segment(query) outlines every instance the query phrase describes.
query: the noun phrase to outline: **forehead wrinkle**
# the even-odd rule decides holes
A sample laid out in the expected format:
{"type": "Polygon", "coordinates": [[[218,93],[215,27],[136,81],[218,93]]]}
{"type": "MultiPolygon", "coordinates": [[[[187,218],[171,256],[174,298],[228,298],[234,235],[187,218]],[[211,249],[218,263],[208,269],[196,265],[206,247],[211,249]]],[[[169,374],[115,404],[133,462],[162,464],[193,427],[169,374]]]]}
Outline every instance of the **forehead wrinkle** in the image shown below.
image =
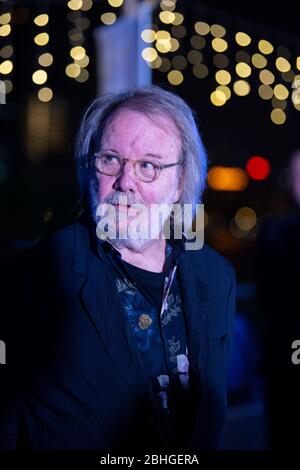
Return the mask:
{"type": "Polygon", "coordinates": [[[118,145],[118,133],[122,132],[122,141],[125,135],[126,151],[131,152],[133,150],[140,154],[149,155],[151,154],[155,157],[160,158],[159,152],[163,156],[162,148],[163,146],[158,149],[151,146],[151,136],[153,136],[153,142],[159,144],[167,139],[171,141],[168,144],[168,150],[171,146],[176,151],[181,151],[182,144],[178,128],[172,119],[166,116],[159,116],[156,121],[146,114],[131,110],[125,109],[121,110],[108,121],[103,133],[101,144],[101,147],[104,139],[108,145],[116,150],[118,145]],[[129,133],[128,126],[128,119],[130,124],[130,114],[139,115],[146,120],[146,125],[143,121],[143,126],[131,127],[129,133]],[[149,132],[147,132],[147,120],[152,127],[149,132]],[[150,131],[150,143],[146,138],[150,131]]]}

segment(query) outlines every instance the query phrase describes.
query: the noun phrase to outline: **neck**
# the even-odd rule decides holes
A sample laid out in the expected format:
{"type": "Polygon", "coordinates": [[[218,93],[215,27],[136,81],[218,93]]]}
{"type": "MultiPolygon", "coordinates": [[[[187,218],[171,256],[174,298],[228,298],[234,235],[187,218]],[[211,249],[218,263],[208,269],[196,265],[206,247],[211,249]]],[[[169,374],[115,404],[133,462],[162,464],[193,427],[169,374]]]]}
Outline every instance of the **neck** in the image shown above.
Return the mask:
{"type": "Polygon", "coordinates": [[[162,238],[162,239],[153,240],[150,244],[144,247],[143,251],[136,251],[127,247],[118,247],[117,249],[121,254],[122,259],[130,264],[143,269],[153,272],[163,272],[165,261],[165,254],[166,240],[162,238]]]}

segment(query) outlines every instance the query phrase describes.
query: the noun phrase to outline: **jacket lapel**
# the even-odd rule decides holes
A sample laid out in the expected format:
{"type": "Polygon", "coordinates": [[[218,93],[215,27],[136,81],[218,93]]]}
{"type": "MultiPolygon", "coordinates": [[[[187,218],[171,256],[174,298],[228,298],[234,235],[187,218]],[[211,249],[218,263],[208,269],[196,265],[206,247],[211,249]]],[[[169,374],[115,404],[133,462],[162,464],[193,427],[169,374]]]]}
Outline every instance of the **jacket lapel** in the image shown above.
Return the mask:
{"type": "Polygon", "coordinates": [[[122,307],[115,288],[111,284],[107,265],[91,248],[81,249],[84,245],[88,247],[88,233],[84,234],[80,225],[77,229],[75,247],[75,256],[73,262],[73,270],[82,275],[83,279],[82,287],[80,293],[80,297],[86,311],[94,325],[97,331],[99,338],[112,362],[116,368],[121,378],[127,385],[134,394],[135,397],[151,393],[150,385],[147,380],[143,371],[139,357],[135,349],[131,347],[129,337],[131,332],[122,311],[122,307]]]}
{"type": "Polygon", "coordinates": [[[207,357],[207,333],[206,328],[210,305],[208,293],[208,288],[204,280],[200,278],[198,269],[193,269],[191,264],[187,258],[193,254],[185,253],[180,259],[178,265],[178,271],[183,298],[183,308],[187,326],[187,336],[189,356],[191,365],[197,374],[198,378],[202,380],[204,376],[207,357]]]}

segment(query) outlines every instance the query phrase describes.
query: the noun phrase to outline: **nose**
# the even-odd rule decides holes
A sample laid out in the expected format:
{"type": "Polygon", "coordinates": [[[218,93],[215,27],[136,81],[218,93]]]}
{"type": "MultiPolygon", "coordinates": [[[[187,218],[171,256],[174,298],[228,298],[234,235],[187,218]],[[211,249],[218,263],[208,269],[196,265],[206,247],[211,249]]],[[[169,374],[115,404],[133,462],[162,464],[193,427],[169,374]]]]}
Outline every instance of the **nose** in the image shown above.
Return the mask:
{"type": "Polygon", "coordinates": [[[123,167],[122,171],[121,171],[120,175],[118,175],[113,185],[113,188],[120,191],[125,192],[130,191],[135,192],[136,190],[136,178],[134,170],[134,167],[132,163],[127,161],[123,167]]]}

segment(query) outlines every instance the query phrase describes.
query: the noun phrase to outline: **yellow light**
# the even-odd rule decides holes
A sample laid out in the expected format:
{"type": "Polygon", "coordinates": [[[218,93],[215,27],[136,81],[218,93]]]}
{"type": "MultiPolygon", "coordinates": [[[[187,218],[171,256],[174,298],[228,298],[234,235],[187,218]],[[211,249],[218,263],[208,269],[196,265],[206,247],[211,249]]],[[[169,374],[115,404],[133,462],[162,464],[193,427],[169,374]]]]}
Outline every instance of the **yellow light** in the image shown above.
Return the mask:
{"type": "Polygon", "coordinates": [[[75,77],[74,77],[77,82],[82,83],[86,82],[89,78],[89,72],[85,69],[81,69],[81,71],[79,75],[75,77]]]}
{"type": "Polygon", "coordinates": [[[278,57],[276,60],[276,66],[279,71],[284,72],[288,72],[291,68],[291,66],[288,60],[283,57],[278,57]]]}
{"type": "Polygon", "coordinates": [[[231,91],[229,87],[221,85],[220,85],[216,87],[216,91],[221,91],[225,96],[227,101],[228,100],[229,100],[231,96],[231,91]]]}
{"type": "Polygon", "coordinates": [[[215,76],[217,83],[219,83],[221,85],[227,85],[229,84],[231,80],[231,76],[229,72],[225,70],[220,70],[216,72],[215,76]]]}
{"type": "Polygon", "coordinates": [[[274,124],[280,125],[284,123],[286,120],[286,116],[285,112],[282,109],[276,108],[272,110],[271,115],[271,120],[272,120],[274,124]]]}
{"type": "Polygon", "coordinates": [[[170,47],[170,52],[175,52],[180,46],[179,41],[175,38],[171,38],[170,42],[171,48],[170,47]]]}
{"type": "Polygon", "coordinates": [[[159,17],[161,22],[166,24],[170,24],[174,22],[175,18],[175,14],[173,12],[167,11],[162,11],[159,13],[159,17]]]}
{"type": "Polygon", "coordinates": [[[258,53],[254,53],[251,59],[252,60],[252,64],[257,68],[261,69],[266,67],[267,63],[267,59],[262,55],[258,53]]]}
{"type": "Polygon", "coordinates": [[[300,69],[300,56],[298,56],[296,60],[296,67],[299,71],[300,69]]]}
{"type": "Polygon", "coordinates": [[[233,167],[215,166],[210,169],[208,173],[208,183],[210,187],[214,190],[219,191],[242,191],[247,187],[249,180],[247,173],[241,168],[233,167]]]}
{"type": "Polygon", "coordinates": [[[191,46],[195,49],[202,49],[205,47],[206,43],[206,42],[205,38],[197,35],[193,35],[190,40],[191,46]]]}
{"type": "Polygon", "coordinates": [[[235,34],[235,39],[237,43],[238,44],[243,47],[244,47],[248,46],[251,42],[251,37],[247,34],[243,32],[239,32],[235,34]]]}
{"type": "Polygon", "coordinates": [[[80,68],[84,68],[87,67],[90,61],[89,57],[86,55],[81,59],[75,59],[74,63],[75,62],[78,66],[79,65],[80,68]]]}
{"type": "Polygon", "coordinates": [[[43,70],[40,69],[36,71],[32,74],[32,81],[36,84],[44,84],[47,80],[47,72],[43,70]]]}
{"type": "Polygon", "coordinates": [[[101,21],[106,25],[113,25],[111,24],[115,23],[116,19],[117,18],[115,13],[108,12],[101,15],[101,21]]]}
{"type": "Polygon", "coordinates": [[[247,64],[243,62],[241,62],[236,65],[236,72],[240,77],[245,78],[251,75],[251,67],[247,64]]]}
{"type": "Polygon", "coordinates": [[[215,91],[211,93],[210,98],[211,102],[216,106],[223,106],[226,102],[226,97],[225,93],[219,90],[215,90],[215,91]]]}
{"type": "Polygon", "coordinates": [[[222,26],[218,24],[213,24],[210,29],[211,35],[217,38],[221,38],[222,37],[226,34],[226,29],[222,26]]]}
{"type": "Polygon", "coordinates": [[[163,0],[160,2],[160,6],[162,10],[173,11],[175,8],[175,2],[170,0],[163,0]]]}
{"type": "Polygon", "coordinates": [[[214,65],[218,68],[224,68],[228,66],[229,62],[228,57],[225,55],[221,53],[217,53],[213,58],[214,65]]]}
{"type": "Polygon", "coordinates": [[[156,50],[154,48],[148,47],[143,49],[142,54],[143,59],[148,62],[152,62],[157,59],[158,55],[156,50]]]}
{"type": "Polygon", "coordinates": [[[82,0],[82,4],[81,9],[83,11],[87,11],[91,9],[93,5],[93,4],[92,0],[82,0]]]}
{"type": "Polygon", "coordinates": [[[182,72],[181,72],[177,70],[172,70],[168,73],[167,77],[169,81],[171,84],[176,86],[181,84],[183,82],[184,78],[182,72]]]}
{"type": "Polygon", "coordinates": [[[233,85],[234,92],[239,96],[246,96],[250,91],[250,86],[248,82],[244,80],[237,80],[233,85]]]}
{"type": "Polygon", "coordinates": [[[196,22],[194,26],[195,30],[198,34],[203,36],[208,34],[210,31],[210,27],[207,23],[203,22],[196,22]]]}
{"type": "Polygon", "coordinates": [[[78,64],[73,63],[75,64],[71,64],[67,65],[67,66],[65,70],[66,75],[71,78],[75,78],[80,74],[81,70],[78,64]]]}
{"type": "Polygon", "coordinates": [[[236,224],[239,229],[245,231],[249,231],[254,228],[257,222],[257,217],[254,211],[254,210],[249,207],[241,207],[236,213],[234,219],[236,224]]]}
{"type": "Polygon", "coordinates": [[[273,73],[266,69],[260,71],[259,77],[261,82],[266,85],[270,85],[274,82],[275,78],[273,73]]]}
{"type": "Polygon", "coordinates": [[[49,37],[48,33],[41,33],[37,35],[36,35],[34,39],[34,41],[37,45],[42,46],[46,45],[49,41],[49,37]]]}
{"type": "Polygon", "coordinates": [[[289,94],[289,90],[283,85],[281,84],[277,84],[274,88],[274,94],[276,98],[280,100],[284,100],[288,98],[289,94]]]}
{"type": "Polygon", "coordinates": [[[0,36],[4,37],[9,35],[11,31],[11,26],[9,24],[5,24],[7,25],[0,26],[0,36]]]}
{"type": "Polygon", "coordinates": [[[42,87],[38,92],[38,97],[40,101],[45,102],[50,102],[53,97],[53,92],[50,88],[46,87],[42,87]]]}
{"type": "Polygon", "coordinates": [[[300,111],[300,100],[299,103],[295,102],[293,102],[294,106],[297,111],[300,111]]]}
{"type": "Polygon", "coordinates": [[[186,33],[187,35],[187,29],[182,25],[178,25],[180,26],[172,26],[172,32],[173,36],[180,39],[181,38],[185,37],[186,33]]]}
{"type": "Polygon", "coordinates": [[[187,55],[188,60],[191,64],[196,65],[196,64],[201,62],[203,58],[203,56],[201,52],[200,51],[192,50],[193,51],[189,51],[187,55]]]}
{"type": "Polygon", "coordinates": [[[171,51],[171,44],[170,40],[165,39],[161,39],[156,42],[156,48],[159,52],[163,53],[167,53],[171,51]]]}
{"type": "Polygon", "coordinates": [[[75,46],[77,47],[73,47],[70,51],[70,56],[74,59],[80,60],[83,59],[86,53],[86,51],[84,47],[80,46],[75,46]]]}
{"type": "Polygon", "coordinates": [[[197,78],[202,79],[206,77],[207,77],[208,73],[209,73],[208,68],[205,64],[198,64],[193,66],[193,73],[197,78]]]}
{"type": "Polygon", "coordinates": [[[68,3],[69,10],[70,9],[75,11],[76,10],[80,10],[82,6],[83,3],[82,0],[70,0],[68,3]]]}
{"type": "Polygon", "coordinates": [[[264,85],[260,85],[258,91],[259,95],[262,99],[267,100],[271,99],[273,96],[273,89],[268,85],[262,84],[264,85]]]}
{"type": "Polygon", "coordinates": [[[173,57],[172,62],[173,67],[178,70],[182,70],[186,68],[187,64],[187,61],[185,57],[181,55],[178,55],[173,57]]]}
{"type": "Polygon", "coordinates": [[[212,46],[215,51],[219,52],[223,52],[228,48],[228,44],[224,39],[220,38],[214,38],[212,41],[212,46]]]}
{"type": "Polygon", "coordinates": [[[4,46],[0,51],[0,57],[7,58],[11,57],[14,51],[13,52],[13,47],[10,45],[6,45],[8,46],[4,46]]]}
{"type": "Polygon", "coordinates": [[[122,6],[123,2],[123,0],[108,0],[108,3],[113,7],[118,8],[118,7],[122,6]]]}
{"type": "Polygon", "coordinates": [[[46,14],[42,14],[40,15],[39,15],[34,18],[34,22],[36,25],[41,27],[46,25],[47,24],[49,20],[49,16],[46,14]]]}
{"type": "Polygon", "coordinates": [[[156,32],[156,40],[170,40],[171,38],[171,36],[169,32],[164,30],[160,30],[156,32]]]}
{"type": "Polygon", "coordinates": [[[172,23],[174,24],[172,25],[178,25],[182,24],[182,23],[184,20],[184,16],[181,14],[176,12],[174,13],[175,17],[172,23]]]}
{"type": "Polygon", "coordinates": [[[53,61],[53,56],[49,53],[45,53],[40,56],[39,55],[38,61],[40,65],[44,67],[48,67],[48,66],[52,65],[53,61]]]}
{"type": "Polygon", "coordinates": [[[260,40],[258,44],[258,49],[259,47],[260,52],[267,55],[272,53],[274,49],[274,48],[271,43],[265,40],[260,40]]]}
{"type": "Polygon", "coordinates": [[[151,43],[155,41],[156,35],[155,31],[152,29],[146,29],[142,31],[141,36],[142,40],[147,43],[151,43]]]}
{"type": "Polygon", "coordinates": [[[0,73],[6,75],[11,73],[13,69],[13,64],[10,60],[6,60],[0,64],[0,73]]]}
{"type": "Polygon", "coordinates": [[[1,15],[0,16],[0,24],[3,25],[4,25],[10,22],[11,20],[11,14],[9,13],[5,13],[1,15]]]}

